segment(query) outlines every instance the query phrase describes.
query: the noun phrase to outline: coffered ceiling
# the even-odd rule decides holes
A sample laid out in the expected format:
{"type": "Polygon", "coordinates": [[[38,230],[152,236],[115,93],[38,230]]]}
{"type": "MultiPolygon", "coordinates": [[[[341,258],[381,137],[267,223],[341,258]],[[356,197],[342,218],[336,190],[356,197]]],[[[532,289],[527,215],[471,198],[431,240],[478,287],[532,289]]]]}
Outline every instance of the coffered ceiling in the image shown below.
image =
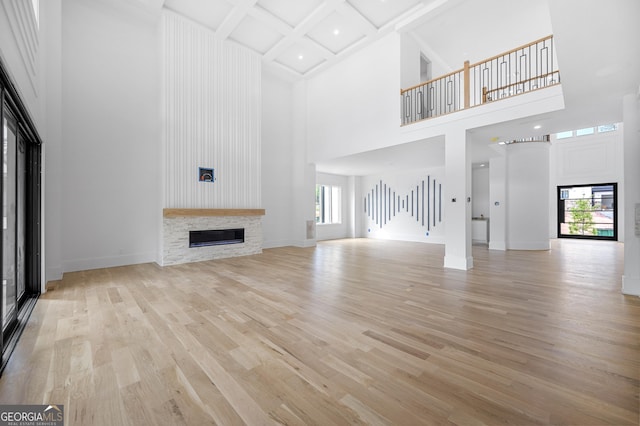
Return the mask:
{"type": "Polygon", "coordinates": [[[214,30],[218,38],[235,42],[262,55],[265,66],[271,66],[293,77],[306,77],[335,63],[343,57],[368,44],[392,30],[397,23],[410,16],[434,9],[447,0],[164,0],[164,7],[214,30]]]}

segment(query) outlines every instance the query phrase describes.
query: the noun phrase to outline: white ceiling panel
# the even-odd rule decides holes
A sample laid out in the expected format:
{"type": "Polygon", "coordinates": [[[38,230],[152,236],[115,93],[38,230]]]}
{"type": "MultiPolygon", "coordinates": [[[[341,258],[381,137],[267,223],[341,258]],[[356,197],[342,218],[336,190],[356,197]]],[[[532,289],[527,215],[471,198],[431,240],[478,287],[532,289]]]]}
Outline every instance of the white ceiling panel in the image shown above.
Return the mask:
{"type": "Polygon", "coordinates": [[[231,33],[229,38],[261,54],[265,53],[275,45],[284,36],[272,29],[262,22],[251,16],[247,15],[231,33]]]}
{"type": "Polygon", "coordinates": [[[325,3],[321,0],[258,0],[257,5],[288,24],[292,27],[296,27],[316,9],[325,3]]]}
{"type": "Polygon", "coordinates": [[[424,3],[420,0],[347,0],[348,3],[374,25],[378,29],[383,27],[413,8],[424,3]]]}
{"type": "Polygon", "coordinates": [[[334,12],[318,23],[312,30],[307,33],[308,37],[315,41],[330,51],[334,54],[338,54],[342,51],[365,37],[366,35],[353,26],[348,19],[336,12],[334,12]]]}
{"type": "Polygon", "coordinates": [[[326,59],[310,49],[302,43],[296,43],[282,52],[275,60],[282,65],[303,75],[304,74],[323,63],[326,59]]]}
{"type": "Polygon", "coordinates": [[[224,0],[165,0],[164,6],[169,9],[195,21],[215,31],[226,18],[229,13],[233,10],[233,5],[224,0]]]}

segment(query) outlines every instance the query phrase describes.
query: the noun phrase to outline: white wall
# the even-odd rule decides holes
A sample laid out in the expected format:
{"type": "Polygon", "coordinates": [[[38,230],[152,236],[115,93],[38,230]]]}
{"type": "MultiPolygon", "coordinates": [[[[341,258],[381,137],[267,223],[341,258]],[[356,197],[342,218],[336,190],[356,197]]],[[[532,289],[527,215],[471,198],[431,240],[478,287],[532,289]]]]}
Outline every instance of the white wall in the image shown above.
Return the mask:
{"type": "Polygon", "coordinates": [[[506,250],[507,227],[506,190],[507,181],[506,152],[506,146],[501,146],[498,151],[499,155],[490,160],[489,174],[490,218],[489,227],[490,225],[490,239],[489,248],[496,250],[506,250]]]}
{"type": "Polygon", "coordinates": [[[478,217],[483,216],[486,218],[490,218],[490,204],[489,200],[490,192],[490,168],[485,166],[486,167],[473,168],[472,173],[472,217],[478,217]]]}
{"type": "Polygon", "coordinates": [[[407,88],[422,83],[420,69],[420,63],[421,53],[420,46],[411,33],[405,32],[400,34],[401,44],[401,73],[400,88],[407,88]]]}
{"type": "Polygon", "coordinates": [[[341,204],[342,208],[341,215],[341,222],[334,224],[316,224],[316,241],[335,239],[348,238],[350,231],[350,222],[353,215],[350,201],[354,196],[350,182],[349,177],[331,174],[316,172],[316,185],[323,185],[339,186],[341,189],[341,204]]]}
{"type": "Polygon", "coordinates": [[[446,214],[444,210],[445,201],[444,168],[424,169],[368,176],[361,177],[360,195],[356,197],[355,208],[356,214],[362,218],[362,235],[371,238],[444,244],[446,214]],[[422,186],[423,180],[425,185],[425,195],[428,199],[423,205],[422,186]],[[391,189],[391,198],[395,200],[395,207],[393,201],[388,200],[388,190],[391,189]],[[433,187],[434,179],[436,183],[435,205],[433,187]],[[386,190],[387,200],[382,195],[386,190]],[[367,211],[365,214],[365,202],[367,211]]]}
{"type": "Polygon", "coordinates": [[[308,162],[309,140],[309,133],[307,124],[309,115],[309,104],[307,86],[307,82],[303,80],[293,84],[293,147],[292,151],[293,167],[292,183],[293,187],[293,202],[291,230],[294,241],[294,245],[302,247],[316,246],[315,223],[315,192],[316,170],[315,164],[308,162]]]}
{"type": "Polygon", "coordinates": [[[621,123],[616,131],[559,139],[552,135],[550,152],[551,160],[550,164],[549,213],[549,233],[552,238],[557,238],[557,186],[605,183],[618,183],[618,241],[624,241],[624,228],[625,218],[624,197],[620,195],[625,192],[624,177],[624,166],[623,143],[624,128],[621,123]]]}
{"type": "Polygon", "coordinates": [[[160,163],[160,136],[158,68],[158,42],[156,21],[145,16],[122,12],[107,3],[78,0],[65,0],[62,4],[62,144],[58,165],[49,160],[46,168],[61,170],[60,204],[61,228],[60,241],[49,241],[48,248],[61,251],[62,271],[69,271],[153,261],[157,256],[161,184],[160,163]]]}
{"type": "Polygon", "coordinates": [[[399,103],[400,71],[400,42],[398,34],[393,33],[367,47],[308,81],[307,87],[308,105],[308,133],[309,161],[314,163],[319,160],[338,157],[353,153],[366,151],[396,144],[400,119],[399,103]]]}
{"type": "Polygon", "coordinates": [[[506,186],[507,200],[507,248],[519,250],[541,250],[550,248],[548,234],[549,222],[549,145],[545,143],[519,143],[507,146],[507,182],[506,186]]]}
{"type": "Polygon", "coordinates": [[[262,168],[262,204],[266,211],[263,221],[263,247],[267,248],[290,245],[294,244],[291,225],[293,216],[293,187],[292,183],[293,175],[293,88],[291,83],[285,82],[263,69],[262,78],[262,168]]]}
{"type": "Polygon", "coordinates": [[[42,69],[47,71],[41,73],[41,84],[45,89],[41,108],[44,125],[42,137],[44,141],[42,146],[43,200],[43,209],[44,275],[42,292],[46,290],[47,281],[60,278],[62,274],[62,254],[61,250],[62,232],[62,139],[62,9],[61,0],[53,0],[40,3],[40,30],[42,35],[40,46],[42,69]]]}
{"type": "Polygon", "coordinates": [[[625,191],[621,197],[625,200],[625,210],[628,220],[623,228],[621,226],[620,233],[625,237],[624,252],[624,274],[622,278],[622,293],[640,296],[640,255],[640,219],[637,215],[640,208],[640,160],[640,100],[637,94],[628,94],[623,99],[624,137],[624,173],[625,191]]]}

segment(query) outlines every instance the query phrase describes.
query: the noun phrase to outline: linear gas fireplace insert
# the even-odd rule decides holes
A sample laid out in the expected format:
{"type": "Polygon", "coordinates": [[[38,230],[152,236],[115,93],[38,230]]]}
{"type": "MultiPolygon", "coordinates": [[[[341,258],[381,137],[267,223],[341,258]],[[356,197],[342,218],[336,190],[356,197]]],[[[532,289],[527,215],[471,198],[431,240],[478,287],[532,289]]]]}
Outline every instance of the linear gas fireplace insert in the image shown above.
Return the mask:
{"type": "Polygon", "coordinates": [[[222,245],[244,243],[245,239],[244,228],[240,228],[236,229],[210,230],[189,231],[189,248],[222,245]]]}

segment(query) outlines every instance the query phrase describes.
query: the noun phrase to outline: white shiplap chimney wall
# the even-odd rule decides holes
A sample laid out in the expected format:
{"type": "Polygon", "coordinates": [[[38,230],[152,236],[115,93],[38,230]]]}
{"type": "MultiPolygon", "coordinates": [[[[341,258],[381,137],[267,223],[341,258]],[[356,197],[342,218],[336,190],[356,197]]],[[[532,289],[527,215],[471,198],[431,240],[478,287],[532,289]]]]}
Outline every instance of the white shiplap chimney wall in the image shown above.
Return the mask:
{"type": "Polygon", "coordinates": [[[261,61],[257,55],[231,43],[218,40],[213,32],[166,10],[162,24],[162,56],[163,72],[162,81],[164,208],[261,208],[261,61]],[[198,167],[214,168],[216,181],[210,183],[198,182],[198,167]]]}

